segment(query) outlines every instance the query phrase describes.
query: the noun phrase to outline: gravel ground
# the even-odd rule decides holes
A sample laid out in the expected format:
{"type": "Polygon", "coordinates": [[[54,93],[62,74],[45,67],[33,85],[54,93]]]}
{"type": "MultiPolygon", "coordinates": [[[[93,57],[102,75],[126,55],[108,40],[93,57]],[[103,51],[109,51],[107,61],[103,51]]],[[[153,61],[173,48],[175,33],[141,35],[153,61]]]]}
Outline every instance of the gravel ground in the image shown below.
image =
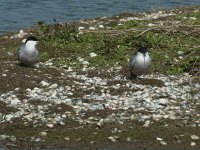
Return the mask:
{"type": "MultiPolygon", "coordinates": [[[[170,122],[176,122],[177,126],[196,128],[200,128],[200,105],[199,101],[200,95],[199,88],[200,90],[199,78],[193,77],[186,73],[180,76],[151,75],[151,74],[143,76],[138,80],[131,80],[127,69],[119,65],[103,70],[98,70],[94,68],[85,67],[81,70],[73,70],[73,68],[54,68],[49,62],[41,64],[39,68],[29,68],[18,66],[16,61],[15,63],[7,62],[2,64],[1,77],[1,86],[0,107],[0,120],[1,124],[9,123],[11,124],[16,122],[16,120],[20,120],[20,123],[26,126],[31,125],[36,128],[42,126],[52,129],[58,125],[62,126],[66,126],[69,119],[75,122],[80,126],[88,126],[93,125],[100,129],[105,124],[116,123],[122,125],[127,122],[139,122],[141,126],[148,128],[158,122],[164,122],[161,120],[168,120],[161,126],[170,126],[170,122]]],[[[11,139],[15,142],[18,137],[10,135],[0,134],[0,140],[11,139]]],[[[115,142],[121,137],[115,136],[108,136],[108,141],[115,142]]],[[[156,141],[163,145],[167,145],[163,138],[157,137],[156,141]]],[[[198,135],[191,135],[195,139],[191,145],[196,144],[195,141],[199,141],[199,132],[198,135]]],[[[46,131],[39,132],[40,136],[48,136],[46,131]]],[[[118,128],[114,128],[112,132],[115,133],[122,132],[118,128]]],[[[30,140],[41,141],[43,139],[34,137],[30,140]]],[[[181,142],[179,138],[185,135],[179,135],[176,140],[181,142]]],[[[127,141],[131,140],[128,136],[127,141]]]]}

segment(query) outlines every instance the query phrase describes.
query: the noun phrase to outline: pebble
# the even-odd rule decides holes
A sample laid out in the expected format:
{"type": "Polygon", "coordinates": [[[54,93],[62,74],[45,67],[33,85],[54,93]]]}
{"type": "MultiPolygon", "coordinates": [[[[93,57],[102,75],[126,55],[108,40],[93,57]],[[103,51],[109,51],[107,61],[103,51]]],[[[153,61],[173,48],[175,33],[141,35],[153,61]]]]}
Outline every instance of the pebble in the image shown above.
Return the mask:
{"type": "Polygon", "coordinates": [[[46,124],[47,127],[52,128],[55,126],[52,124],[46,124]]]}
{"type": "Polygon", "coordinates": [[[67,70],[65,71],[69,72],[72,72],[73,71],[72,67],[69,66],[67,70]]]}
{"type": "Polygon", "coordinates": [[[168,144],[161,138],[159,137],[155,138],[157,139],[157,142],[158,140],[160,144],[164,146],[168,144]]]}
{"type": "Polygon", "coordinates": [[[116,142],[116,138],[112,137],[114,136],[109,136],[111,137],[108,137],[108,141],[109,140],[112,142],[116,142]]]}
{"type": "Polygon", "coordinates": [[[100,119],[98,123],[97,121],[97,126],[100,127],[101,127],[104,121],[103,119],[100,119]]]}
{"type": "Polygon", "coordinates": [[[198,19],[194,17],[190,17],[191,20],[196,20],[198,19]]]}
{"type": "Polygon", "coordinates": [[[19,33],[12,36],[11,35],[11,39],[20,38],[22,38],[26,35],[28,34],[22,30],[20,30],[19,33]]]}
{"type": "Polygon", "coordinates": [[[50,86],[48,86],[50,87],[48,88],[55,89],[59,86],[57,85],[59,84],[55,83],[50,86]]]}
{"type": "Polygon", "coordinates": [[[90,144],[96,144],[98,142],[94,141],[90,141],[90,144]]]}
{"type": "Polygon", "coordinates": [[[99,28],[103,29],[104,27],[104,25],[99,25],[99,28]]]}
{"type": "Polygon", "coordinates": [[[10,136],[10,140],[11,142],[15,142],[17,140],[15,136],[11,135],[13,136],[10,136]]]}
{"type": "Polygon", "coordinates": [[[152,121],[148,120],[144,122],[146,123],[142,126],[146,127],[149,127],[151,123],[151,122],[152,121]]]}
{"type": "Polygon", "coordinates": [[[13,117],[13,115],[11,114],[9,114],[5,116],[5,120],[7,121],[11,121],[11,120],[13,117]]]}
{"type": "Polygon", "coordinates": [[[6,74],[2,74],[2,77],[6,77],[8,75],[6,74]]]}
{"type": "Polygon", "coordinates": [[[181,56],[185,53],[183,51],[179,51],[176,53],[180,56],[181,56]]]}
{"type": "Polygon", "coordinates": [[[95,30],[95,28],[91,26],[90,25],[89,30],[95,30]]]}
{"type": "Polygon", "coordinates": [[[160,144],[164,146],[166,146],[168,144],[164,141],[160,141],[160,144]]]}
{"type": "Polygon", "coordinates": [[[168,100],[163,98],[158,100],[158,104],[163,105],[167,105],[168,104],[168,100]]]}
{"type": "Polygon", "coordinates": [[[0,140],[5,140],[7,137],[7,135],[0,135],[0,140]]]}
{"type": "Polygon", "coordinates": [[[96,57],[98,55],[95,53],[90,53],[89,56],[92,57],[96,57]]]}
{"type": "Polygon", "coordinates": [[[47,134],[48,133],[43,131],[38,134],[41,136],[46,136],[47,134]]]}
{"type": "Polygon", "coordinates": [[[79,29],[77,30],[84,30],[85,28],[81,26],[77,28],[79,29]]]}
{"type": "Polygon", "coordinates": [[[37,138],[33,141],[37,142],[41,142],[42,141],[41,138],[37,138]]]}
{"type": "Polygon", "coordinates": [[[191,135],[191,139],[195,140],[199,140],[200,138],[196,135],[191,135]]]}
{"type": "Polygon", "coordinates": [[[71,139],[69,137],[65,137],[64,140],[69,141],[71,139]]]}
{"type": "Polygon", "coordinates": [[[14,97],[13,98],[11,101],[11,106],[15,105],[13,106],[15,106],[21,103],[21,102],[18,98],[14,97]]]}
{"type": "Polygon", "coordinates": [[[81,64],[84,65],[89,65],[89,62],[87,61],[82,61],[81,64]]]}
{"type": "Polygon", "coordinates": [[[130,136],[129,138],[128,136],[126,139],[127,142],[130,142],[131,140],[130,136]]]}
{"type": "Polygon", "coordinates": [[[152,23],[149,23],[148,26],[151,27],[156,25],[152,23]]]}
{"type": "Polygon", "coordinates": [[[156,141],[163,141],[163,139],[159,137],[155,138],[158,140],[156,141]]]}
{"type": "Polygon", "coordinates": [[[189,144],[193,147],[197,145],[196,144],[195,142],[191,142],[191,144],[189,144]]]}
{"type": "Polygon", "coordinates": [[[40,84],[44,87],[50,86],[49,85],[49,83],[45,81],[41,81],[40,84]]]}

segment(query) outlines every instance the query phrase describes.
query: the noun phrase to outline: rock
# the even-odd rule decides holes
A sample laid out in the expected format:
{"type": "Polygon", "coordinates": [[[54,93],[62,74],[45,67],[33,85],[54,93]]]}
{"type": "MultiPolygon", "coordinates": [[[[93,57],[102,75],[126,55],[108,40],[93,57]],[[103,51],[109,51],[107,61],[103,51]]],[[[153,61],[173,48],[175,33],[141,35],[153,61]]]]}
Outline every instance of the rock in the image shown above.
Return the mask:
{"type": "Polygon", "coordinates": [[[7,121],[11,121],[11,120],[13,117],[13,115],[11,114],[9,114],[5,116],[5,120],[7,121]]]}
{"type": "Polygon", "coordinates": [[[2,77],[6,77],[8,75],[6,74],[2,74],[2,77]]]}
{"type": "Polygon", "coordinates": [[[77,28],[79,29],[77,30],[84,30],[85,28],[81,26],[77,28]]]}
{"type": "Polygon", "coordinates": [[[26,38],[22,40],[21,43],[25,43],[26,42],[26,38]]]}
{"type": "Polygon", "coordinates": [[[41,136],[46,136],[47,134],[48,133],[43,131],[38,134],[41,136]]]}
{"type": "Polygon", "coordinates": [[[97,126],[100,127],[101,127],[104,121],[103,119],[100,119],[98,123],[97,121],[97,126]]]}
{"type": "Polygon", "coordinates": [[[176,53],[180,56],[181,56],[185,53],[183,51],[179,51],[176,53]]]}
{"type": "Polygon", "coordinates": [[[45,81],[41,81],[40,84],[44,87],[50,86],[49,85],[49,83],[45,81]]]}
{"type": "Polygon", "coordinates": [[[16,140],[16,138],[13,134],[11,137],[10,135],[10,140],[11,142],[15,142],[16,140]]]}
{"type": "Polygon", "coordinates": [[[149,23],[148,26],[151,27],[156,25],[152,23],[149,23]]]}
{"type": "Polygon", "coordinates": [[[95,30],[95,28],[91,26],[90,25],[89,30],[95,30]]]}
{"type": "Polygon", "coordinates": [[[55,83],[53,84],[48,88],[55,89],[59,86],[57,85],[59,84],[55,83]]]}
{"type": "Polygon", "coordinates": [[[22,38],[26,35],[28,34],[26,33],[22,30],[20,30],[19,33],[12,36],[11,35],[11,39],[18,38],[22,38]]]}
{"type": "Polygon", "coordinates": [[[33,141],[37,142],[41,142],[42,141],[41,138],[37,138],[33,141]]]}
{"type": "Polygon", "coordinates": [[[86,72],[88,69],[85,67],[84,66],[81,70],[81,71],[86,72]]]}
{"type": "Polygon", "coordinates": [[[157,138],[157,142],[158,140],[160,144],[164,146],[168,144],[161,138],[157,137],[156,140],[157,138]]]}
{"type": "Polygon", "coordinates": [[[148,120],[144,122],[146,123],[142,126],[146,127],[150,127],[148,126],[152,123],[150,122],[152,121],[148,120]]]}
{"type": "Polygon", "coordinates": [[[191,142],[191,144],[189,144],[193,147],[197,145],[196,144],[195,142],[191,142]]]}
{"type": "Polygon", "coordinates": [[[199,140],[200,138],[196,135],[191,135],[191,139],[195,140],[199,140]]]}
{"type": "Polygon", "coordinates": [[[152,116],[154,120],[159,121],[160,120],[162,116],[159,114],[153,114],[152,116]]]}
{"type": "Polygon", "coordinates": [[[52,128],[55,126],[52,124],[46,124],[47,127],[52,128]]]}
{"type": "Polygon", "coordinates": [[[65,137],[64,140],[69,141],[71,139],[69,137],[65,137]]]}
{"type": "Polygon", "coordinates": [[[115,134],[120,132],[119,131],[117,128],[116,128],[114,128],[111,132],[115,134]]]}
{"type": "Polygon", "coordinates": [[[158,100],[158,104],[163,105],[167,105],[168,104],[168,100],[163,98],[158,100]]]}
{"type": "Polygon", "coordinates": [[[96,144],[98,142],[94,141],[90,141],[90,144],[96,144]]]}
{"type": "Polygon", "coordinates": [[[108,136],[108,140],[110,140],[112,142],[116,142],[116,139],[114,137],[110,136],[109,138],[108,136]]]}
{"type": "Polygon", "coordinates": [[[5,140],[7,137],[7,135],[0,135],[0,140],[5,140]]]}
{"type": "Polygon", "coordinates": [[[158,141],[163,141],[163,139],[158,137],[155,139],[158,141]]]}
{"type": "Polygon", "coordinates": [[[131,140],[130,136],[129,138],[128,136],[126,139],[127,142],[130,142],[131,140]]]}
{"type": "Polygon", "coordinates": [[[85,61],[84,60],[84,58],[78,57],[78,61],[81,62],[85,61]]]}
{"type": "Polygon", "coordinates": [[[84,65],[89,65],[89,62],[87,61],[82,61],[81,64],[84,65]]]}
{"type": "Polygon", "coordinates": [[[12,99],[11,102],[11,106],[15,106],[21,103],[21,101],[17,98],[16,97],[12,99]]]}
{"type": "Polygon", "coordinates": [[[164,141],[160,141],[160,144],[164,146],[166,146],[168,144],[164,141]]]}
{"type": "Polygon", "coordinates": [[[190,17],[191,20],[196,20],[198,19],[194,17],[190,17]]]}
{"type": "Polygon", "coordinates": [[[105,27],[103,25],[99,25],[99,29],[100,27],[101,29],[105,27]]]}
{"type": "Polygon", "coordinates": [[[98,55],[95,53],[90,53],[89,56],[92,57],[96,57],[98,55]]]}
{"type": "Polygon", "coordinates": [[[69,66],[67,70],[65,71],[69,72],[72,72],[73,71],[72,67],[69,66]]]}

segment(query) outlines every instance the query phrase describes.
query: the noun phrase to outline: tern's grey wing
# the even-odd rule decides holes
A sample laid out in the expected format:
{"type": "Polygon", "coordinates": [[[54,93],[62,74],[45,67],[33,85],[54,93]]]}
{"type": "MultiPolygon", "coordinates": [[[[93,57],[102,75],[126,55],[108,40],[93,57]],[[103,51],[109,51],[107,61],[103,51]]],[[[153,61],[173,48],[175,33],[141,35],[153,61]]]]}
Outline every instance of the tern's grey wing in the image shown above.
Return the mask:
{"type": "Polygon", "coordinates": [[[37,49],[36,52],[36,62],[39,62],[39,53],[37,49]]]}
{"type": "Polygon", "coordinates": [[[25,45],[24,42],[20,47],[18,51],[18,60],[20,60],[20,57],[22,56],[20,56],[22,53],[24,49],[25,45]]]}
{"type": "Polygon", "coordinates": [[[130,67],[132,70],[135,66],[137,53],[136,51],[132,56],[130,62],[130,67]]]}

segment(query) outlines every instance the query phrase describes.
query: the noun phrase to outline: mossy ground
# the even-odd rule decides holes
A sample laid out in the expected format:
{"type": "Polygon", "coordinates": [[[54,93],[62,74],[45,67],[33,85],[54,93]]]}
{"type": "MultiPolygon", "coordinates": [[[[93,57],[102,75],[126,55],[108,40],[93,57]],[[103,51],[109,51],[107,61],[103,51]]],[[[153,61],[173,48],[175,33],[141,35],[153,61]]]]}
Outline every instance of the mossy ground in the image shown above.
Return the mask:
{"type": "Polygon", "coordinates": [[[58,65],[63,64],[74,66],[78,65],[77,60],[78,57],[82,57],[89,62],[91,66],[108,66],[113,65],[117,62],[127,66],[127,59],[129,59],[132,53],[137,50],[138,47],[143,46],[148,47],[153,60],[152,72],[155,73],[157,72],[167,74],[180,74],[184,72],[194,73],[198,73],[200,49],[199,46],[200,41],[199,32],[199,16],[199,12],[194,12],[188,9],[190,12],[184,12],[176,15],[147,20],[131,20],[121,24],[119,20],[125,16],[133,17],[135,14],[126,14],[115,17],[103,19],[97,19],[95,23],[84,24],[84,23],[77,22],[62,24],[46,24],[42,22],[39,23],[37,30],[33,31],[36,36],[40,39],[45,47],[51,45],[56,46],[52,49],[48,49],[42,55],[43,60],[46,60],[50,58],[55,58],[54,63],[58,65]],[[89,30],[84,30],[80,33],[78,30],[79,25],[85,28],[93,25],[98,27],[98,24],[104,26],[104,29],[97,29],[93,31],[89,30]],[[99,56],[91,59],[88,54],[94,52],[99,56]],[[183,53],[182,58],[176,53],[181,50],[183,53]],[[149,28],[149,24],[154,24],[155,26],[149,28]],[[51,54],[53,50],[53,57],[51,54]]]}
{"type": "MultiPolygon", "coordinates": [[[[55,67],[66,66],[71,66],[78,70],[82,67],[77,59],[81,57],[88,61],[90,66],[94,66],[99,69],[105,69],[114,65],[118,62],[124,67],[125,75],[128,76],[127,70],[129,63],[127,60],[138,47],[145,46],[149,48],[149,52],[152,58],[152,66],[151,73],[155,74],[178,75],[184,73],[189,73],[196,77],[194,82],[200,82],[199,78],[200,62],[200,16],[199,7],[192,7],[190,8],[183,8],[165,11],[175,13],[176,15],[161,17],[156,19],[144,20],[133,20],[122,23],[119,20],[125,17],[143,17],[143,14],[123,14],[116,16],[105,18],[97,18],[95,22],[88,20],[81,22],[47,24],[43,22],[39,22],[37,27],[25,30],[25,32],[31,33],[39,39],[40,43],[39,46],[41,59],[41,63],[53,58],[53,63],[55,67]],[[88,55],[92,52],[96,53],[98,57],[92,58],[88,55]],[[87,30],[91,25],[97,28],[94,30],[87,30]],[[85,30],[78,31],[79,26],[84,26],[85,30]],[[182,56],[178,55],[177,51],[183,51],[182,56]],[[148,24],[153,24],[156,26],[150,27],[148,24]],[[103,29],[97,27],[103,24],[103,29]]],[[[190,145],[191,140],[190,135],[193,134],[200,136],[199,128],[193,128],[180,125],[178,121],[174,122],[163,120],[156,122],[151,126],[147,128],[143,127],[140,123],[134,122],[124,122],[124,124],[115,123],[111,124],[106,124],[97,129],[97,126],[87,125],[81,126],[69,118],[67,126],[58,126],[52,129],[42,126],[33,128],[31,124],[25,125],[20,123],[20,120],[15,120],[12,124],[8,123],[0,123],[0,134],[14,135],[19,137],[15,143],[15,148],[46,147],[71,147],[79,149],[95,149],[105,144],[109,143],[107,137],[116,135],[121,138],[116,142],[135,145],[131,142],[126,142],[126,138],[130,137],[133,141],[144,144],[142,148],[149,148],[144,145],[160,145],[156,142],[156,137],[163,137],[167,143],[174,144],[176,139],[175,135],[186,135],[182,137],[183,145],[190,145]],[[47,131],[48,136],[40,138],[46,140],[43,142],[30,142],[30,137],[39,137],[40,131],[47,131]],[[110,132],[115,128],[119,129],[123,132],[115,133],[110,132]],[[64,137],[70,137],[69,141],[64,140],[64,137]],[[166,122],[170,125],[165,127],[166,122]]],[[[0,37],[0,68],[1,72],[7,70],[7,74],[11,74],[5,79],[1,76],[0,89],[1,94],[14,89],[20,86],[20,92],[19,97],[24,98],[26,88],[32,88],[48,76],[49,82],[55,82],[61,84],[70,84],[70,82],[59,78],[60,73],[59,69],[55,69],[41,68],[37,70],[21,67],[17,63],[17,50],[22,39],[12,39],[8,38],[15,33],[9,33],[0,37]]],[[[0,106],[1,110],[0,113],[14,112],[15,110],[5,106],[1,101],[0,106]]],[[[161,87],[163,83],[150,80],[141,84],[156,84],[161,87]]],[[[88,117],[92,115],[101,116],[106,115],[106,113],[96,112],[88,112],[88,117]]],[[[60,106],[63,110],[67,110],[73,112],[69,107],[60,106]]],[[[51,108],[51,112],[58,112],[57,106],[51,108]]],[[[3,143],[9,145],[9,140],[3,143]]],[[[200,145],[198,141],[196,145],[200,145]]],[[[96,73],[90,73],[93,75],[96,73]]]]}
{"type": "MultiPolygon", "coordinates": [[[[112,150],[112,144],[108,141],[107,137],[112,136],[118,136],[116,143],[126,143],[125,145],[130,149],[134,145],[140,144],[141,148],[151,149],[148,146],[153,145],[158,148],[162,149],[161,145],[156,140],[157,137],[162,137],[170,145],[177,145],[182,146],[188,149],[193,149],[189,147],[191,140],[191,134],[198,135],[199,129],[195,128],[190,128],[182,127],[177,124],[171,125],[167,127],[163,125],[168,121],[160,121],[147,128],[143,127],[142,128],[142,124],[135,122],[129,122],[124,122],[123,126],[118,123],[110,124],[106,124],[99,128],[95,126],[89,125],[84,126],[80,126],[75,122],[69,120],[69,124],[66,126],[57,126],[52,129],[47,129],[45,126],[33,128],[31,125],[24,126],[23,124],[20,124],[20,119],[13,124],[2,124],[1,128],[3,132],[9,135],[14,135],[20,138],[13,144],[17,145],[14,148],[41,148],[61,148],[66,147],[76,149],[97,149],[102,148],[110,143],[111,145],[110,147],[112,150]],[[41,138],[44,142],[37,142],[33,141],[30,143],[31,137],[37,138],[35,137],[41,138]],[[41,131],[45,131],[49,134],[44,137],[38,135],[41,131]],[[119,132],[113,134],[113,132],[116,127],[119,132]],[[126,139],[130,136],[131,141],[127,143],[126,139]],[[179,137],[182,143],[176,144],[179,137]],[[66,137],[69,137],[69,140],[65,140],[66,137]],[[180,135],[185,135],[181,138],[180,135]]],[[[8,144],[8,148],[9,146],[8,141],[2,144],[8,144]]],[[[196,143],[199,144],[199,142],[196,143]]]]}

